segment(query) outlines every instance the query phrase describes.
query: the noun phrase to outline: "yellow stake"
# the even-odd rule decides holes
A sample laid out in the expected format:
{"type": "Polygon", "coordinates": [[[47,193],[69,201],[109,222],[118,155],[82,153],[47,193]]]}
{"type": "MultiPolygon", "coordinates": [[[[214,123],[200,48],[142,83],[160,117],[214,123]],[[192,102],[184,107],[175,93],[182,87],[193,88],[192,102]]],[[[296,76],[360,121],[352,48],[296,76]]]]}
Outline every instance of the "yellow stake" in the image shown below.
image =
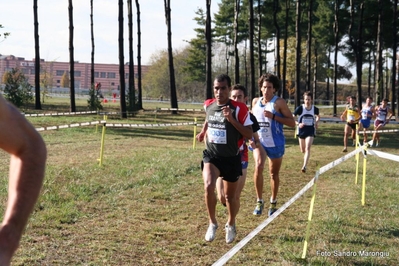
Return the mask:
{"type": "MultiPolygon", "coordinates": [[[[102,166],[103,160],[104,145],[105,139],[106,123],[103,124],[102,134],[101,143],[100,154],[100,158],[98,159],[99,161],[99,166],[102,166]]],[[[104,115],[104,119],[106,122],[107,117],[108,116],[104,115]]]]}
{"type": "Polygon", "coordinates": [[[365,148],[365,153],[363,163],[363,172],[362,189],[362,206],[366,205],[365,204],[365,200],[366,184],[366,174],[367,158],[367,145],[365,148]]]}
{"type": "Polygon", "coordinates": [[[197,124],[197,119],[195,116],[194,120],[195,124],[194,123],[194,128],[193,132],[194,130],[193,145],[193,149],[195,149],[196,145],[196,138],[197,124]]]}
{"type": "Polygon", "coordinates": [[[314,182],[313,193],[310,206],[308,218],[308,222],[306,230],[306,234],[304,244],[303,250],[302,259],[305,259],[306,257],[308,242],[310,231],[310,227],[314,205],[316,194],[316,179],[314,182]]]}
{"type": "MultiPolygon", "coordinates": [[[[358,174],[359,162],[360,158],[359,157],[359,153],[356,153],[356,157],[355,155],[356,161],[356,169],[355,184],[359,183],[358,182],[358,174]]],[[[356,141],[355,145],[355,149],[359,148],[358,147],[359,138],[358,131],[358,123],[356,126],[356,132],[355,143],[356,141]]]]}

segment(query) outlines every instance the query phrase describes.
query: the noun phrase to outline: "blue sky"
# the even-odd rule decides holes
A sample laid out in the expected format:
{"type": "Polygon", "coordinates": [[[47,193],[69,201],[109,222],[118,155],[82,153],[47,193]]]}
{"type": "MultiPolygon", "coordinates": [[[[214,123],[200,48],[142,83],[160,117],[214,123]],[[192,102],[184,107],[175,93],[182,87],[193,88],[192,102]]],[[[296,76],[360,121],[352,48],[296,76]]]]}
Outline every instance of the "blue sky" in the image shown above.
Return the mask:
{"type": "MultiPolygon", "coordinates": [[[[40,56],[47,61],[69,61],[69,52],[68,41],[69,37],[68,6],[68,1],[40,0],[38,3],[40,56]]],[[[6,40],[0,42],[0,54],[6,55],[10,54],[28,59],[34,59],[33,6],[33,1],[19,0],[2,1],[0,12],[0,22],[5,28],[0,31],[12,33],[6,40]]],[[[116,0],[94,0],[94,22],[95,56],[95,63],[118,63],[118,5],[116,0]]],[[[140,0],[141,18],[142,54],[142,64],[148,64],[151,54],[167,48],[167,39],[163,0],[140,0]]],[[[184,41],[195,37],[194,29],[197,25],[193,18],[198,7],[205,9],[206,0],[171,0],[172,16],[172,28],[173,48],[180,48],[186,45],[184,41]]],[[[90,11],[90,0],[73,1],[74,9],[74,57],[76,61],[85,62],[90,62],[91,54],[90,11]]],[[[128,44],[126,3],[124,7],[125,17],[125,61],[128,61],[128,44]]],[[[212,14],[218,11],[218,1],[212,0],[212,14]]],[[[133,0],[133,14],[134,26],[136,23],[136,8],[133,0]]],[[[138,36],[134,30],[134,39],[138,36]]],[[[138,44],[134,41],[135,50],[138,44]]]]}

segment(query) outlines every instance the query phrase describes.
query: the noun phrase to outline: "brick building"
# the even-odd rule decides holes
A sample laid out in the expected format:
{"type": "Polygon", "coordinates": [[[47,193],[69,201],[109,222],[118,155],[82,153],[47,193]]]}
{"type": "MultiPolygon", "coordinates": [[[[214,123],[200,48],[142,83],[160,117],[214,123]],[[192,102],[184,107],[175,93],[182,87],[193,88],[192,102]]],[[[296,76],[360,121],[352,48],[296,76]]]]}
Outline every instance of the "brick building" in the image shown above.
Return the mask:
{"type": "MultiPolygon", "coordinates": [[[[119,90],[120,81],[119,78],[119,64],[102,64],[96,63],[94,67],[94,76],[95,83],[101,83],[102,92],[112,91],[114,92],[119,90]]],[[[24,74],[27,77],[30,84],[34,86],[35,74],[35,60],[25,60],[25,58],[19,57],[12,55],[0,55],[0,84],[1,86],[4,73],[14,68],[19,68],[24,74]]],[[[41,69],[42,73],[46,72],[51,79],[48,83],[50,88],[53,89],[61,88],[61,80],[64,73],[69,73],[69,62],[47,62],[42,59],[41,62],[41,69]]],[[[75,84],[75,90],[80,91],[88,90],[90,87],[91,67],[91,63],[85,63],[75,62],[74,68],[75,84]]],[[[128,84],[129,65],[125,63],[125,76],[126,88],[128,84]]],[[[142,78],[148,70],[147,64],[142,67],[142,78]]],[[[134,66],[136,87],[137,90],[137,66],[134,66]]]]}

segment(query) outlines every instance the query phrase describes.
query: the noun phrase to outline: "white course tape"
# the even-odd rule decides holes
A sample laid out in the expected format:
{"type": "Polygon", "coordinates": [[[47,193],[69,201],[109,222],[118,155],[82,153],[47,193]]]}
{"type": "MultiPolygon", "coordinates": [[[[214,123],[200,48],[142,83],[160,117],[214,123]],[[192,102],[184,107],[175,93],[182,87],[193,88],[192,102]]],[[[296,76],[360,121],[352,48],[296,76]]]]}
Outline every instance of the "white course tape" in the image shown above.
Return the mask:
{"type": "Polygon", "coordinates": [[[57,129],[70,128],[82,126],[94,125],[107,123],[105,122],[107,121],[92,121],[94,122],[90,122],[76,123],[68,125],[52,126],[37,128],[35,129],[38,131],[55,130],[57,129]]]}
{"type": "Polygon", "coordinates": [[[370,149],[368,149],[367,152],[368,154],[377,156],[383,158],[398,162],[399,162],[399,156],[397,155],[395,155],[383,152],[370,149]]]}
{"type": "Polygon", "coordinates": [[[24,116],[29,117],[34,117],[51,116],[57,116],[72,115],[89,114],[97,114],[97,111],[85,111],[83,112],[69,112],[53,113],[49,113],[31,114],[24,114],[24,116]]]}
{"type": "Polygon", "coordinates": [[[316,173],[315,177],[304,187],[295,195],[277,210],[273,215],[269,217],[256,228],[251,232],[231,249],[226,253],[217,261],[212,266],[222,266],[230,259],[243,247],[264,228],[270,223],[281,213],[286,209],[300,197],[308,190],[312,187],[319,177],[319,175],[327,171],[357,154],[361,152],[364,148],[360,147],[355,150],[336,160],[320,168],[316,173]]]}
{"type": "Polygon", "coordinates": [[[358,153],[359,153],[364,149],[361,147],[355,150],[336,160],[324,166],[319,169],[320,174],[321,174],[331,169],[337,165],[347,160],[352,157],[358,153]]]}
{"type": "Polygon", "coordinates": [[[113,123],[106,123],[106,127],[160,127],[173,126],[192,125],[196,125],[196,123],[194,122],[185,122],[183,123],[171,123],[153,124],[127,124],[117,123],[119,124],[113,123]]]}
{"type": "MultiPolygon", "coordinates": [[[[390,130],[386,129],[388,130],[368,130],[364,132],[366,133],[388,133],[395,132],[399,132],[399,129],[388,129],[390,130]]],[[[364,131],[359,130],[359,134],[362,134],[363,132],[364,131]]]]}

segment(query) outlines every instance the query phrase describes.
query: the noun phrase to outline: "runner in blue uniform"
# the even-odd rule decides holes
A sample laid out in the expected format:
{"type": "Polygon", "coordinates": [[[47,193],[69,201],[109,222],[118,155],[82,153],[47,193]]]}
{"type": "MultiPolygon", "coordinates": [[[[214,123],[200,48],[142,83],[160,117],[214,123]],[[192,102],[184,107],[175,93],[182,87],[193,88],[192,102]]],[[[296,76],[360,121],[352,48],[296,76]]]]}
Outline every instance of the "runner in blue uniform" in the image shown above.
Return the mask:
{"type": "Polygon", "coordinates": [[[366,98],[366,102],[362,107],[361,113],[361,117],[360,124],[362,129],[363,127],[364,143],[364,145],[367,141],[367,135],[366,130],[369,129],[371,122],[371,120],[374,115],[374,107],[372,104],[373,98],[370,96],[366,98]]]}
{"type": "MultiPolygon", "coordinates": [[[[285,139],[283,129],[283,125],[295,127],[295,121],[284,99],[278,97],[274,94],[280,89],[280,81],[277,76],[270,74],[263,74],[258,80],[258,84],[263,96],[259,98],[254,98],[252,104],[252,112],[258,121],[260,128],[258,132],[261,144],[264,148],[268,157],[271,191],[270,205],[268,215],[270,216],[277,210],[276,206],[277,202],[277,195],[279,187],[279,174],[285,150],[285,139]]],[[[253,213],[253,214],[258,216],[261,215],[264,205],[264,201],[262,196],[263,192],[263,179],[259,174],[255,182],[255,186],[257,197],[257,204],[253,213]]]]}

